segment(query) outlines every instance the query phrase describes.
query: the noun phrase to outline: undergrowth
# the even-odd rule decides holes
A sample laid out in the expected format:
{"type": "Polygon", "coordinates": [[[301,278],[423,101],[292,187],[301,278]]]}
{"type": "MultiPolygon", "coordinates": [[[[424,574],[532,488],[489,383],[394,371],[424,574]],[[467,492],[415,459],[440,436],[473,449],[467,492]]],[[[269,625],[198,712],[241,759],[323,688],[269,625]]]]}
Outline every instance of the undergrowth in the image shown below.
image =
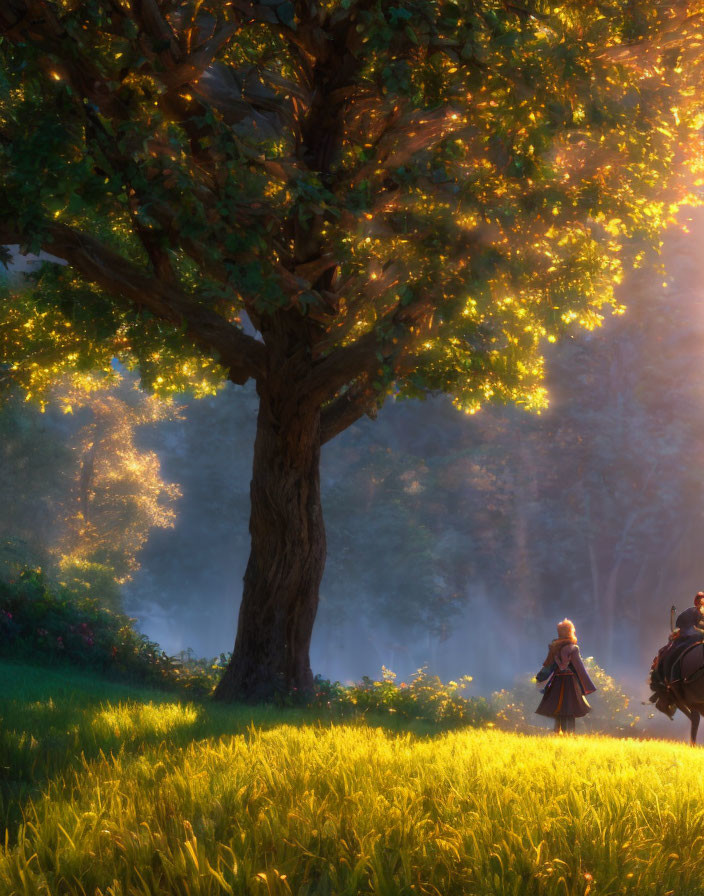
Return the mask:
{"type": "MultiPolygon", "coordinates": [[[[133,619],[102,607],[96,599],[78,595],[66,589],[51,588],[39,572],[27,569],[15,583],[0,582],[0,657],[52,666],[73,666],[117,680],[143,684],[174,691],[193,700],[211,695],[230,658],[226,653],[212,659],[195,657],[189,650],[172,657],[166,655],[157,644],[136,630],[133,619]]],[[[462,694],[472,679],[467,675],[459,681],[445,683],[420,668],[407,682],[396,683],[394,672],[383,668],[380,682],[365,676],[358,684],[346,685],[317,677],[312,690],[305,693],[292,692],[280,695],[277,702],[280,706],[306,706],[333,716],[349,718],[367,713],[391,715],[447,726],[485,723],[493,717],[493,711],[485,699],[462,694]]]]}
{"type": "Polygon", "coordinates": [[[134,625],[135,620],[101,606],[96,598],[78,595],[69,589],[49,586],[41,572],[27,569],[14,582],[0,581],[0,657],[47,665],[70,665],[121,680],[190,692],[196,695],[206,695],[211,687],[210,680],[196,668],[192,669],[167,656],[159,646],[137,630],[134,625]]]}

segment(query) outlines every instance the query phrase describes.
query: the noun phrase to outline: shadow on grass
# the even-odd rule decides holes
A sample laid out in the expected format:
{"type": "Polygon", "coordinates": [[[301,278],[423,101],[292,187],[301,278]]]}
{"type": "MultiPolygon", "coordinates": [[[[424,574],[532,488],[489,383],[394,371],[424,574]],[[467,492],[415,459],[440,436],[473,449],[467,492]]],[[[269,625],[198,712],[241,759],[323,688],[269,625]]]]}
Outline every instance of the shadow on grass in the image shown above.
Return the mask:
{"type": "Polygon", "coordinates": [[[410,733],[413,737],[433,737],[449,730],[432,724],[398,717],[337,715],[307,708],[280,708],[268,705],[218,704],[205,700],[182,699],[172,693],[119,683],[67,668],[47,668],[3,661],[0,665],[0,826],[7,828],[11,841],[23,819],[23,808],[29,799],[40,797],[52,779],[101,756],[138,754],[165,741],[174,749],[184,748],[195,741],[226,736],[246,736],[282,725],[336,724],[359,724],[381,728],[392,734],[410,733]]]}

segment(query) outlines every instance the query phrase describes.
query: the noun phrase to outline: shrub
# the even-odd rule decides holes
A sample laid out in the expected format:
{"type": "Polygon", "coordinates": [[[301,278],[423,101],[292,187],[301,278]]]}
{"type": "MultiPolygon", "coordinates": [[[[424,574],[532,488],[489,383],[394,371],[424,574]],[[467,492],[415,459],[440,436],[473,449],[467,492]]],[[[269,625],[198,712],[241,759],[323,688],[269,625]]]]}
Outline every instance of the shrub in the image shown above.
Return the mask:
{"type": "Polygon", "coordinates": [[[180,686],[192,690],[199,690],[205,694],[210,694],[220,680],[231,658],[231,652],[223,653],[214,658],[197,657],[192,649],[188,648],[169,658],[180,686]]]}
{"type": "Polygon", "coordinates": [[[484,698],[466,697],[460,693],[470,685],[471,676],[464,676],[457,682],[443,683],[438,676],[428,676],[425,666],[416,671],[407,682],[396,683],[396,674],[382,666],[382,680],[373,680],[365,675],[360,683],[345,685],[316,677],[313,697],[309,702],[312,706],[350,714],[395,714],[401,718],[420,720],[447,726],[462,725],[479,725],[490,721],[495,713],[484,698]]]}
{"type": "Polygon", "coordinates": [[[49,587],[39,570],[24,570],[15,582],[0,582],[0,656],[26,661],[48,663],[61,662],[90,669],[111,677],[153,685],[184,689],[196,694],[209,693],[211,677],[202,674],[200,667],[192,668],[174,661],[163,652],[159,646],[134,628],[135,620],[102,607],[94,597],[78,596],[67,589],[49,587]]]}

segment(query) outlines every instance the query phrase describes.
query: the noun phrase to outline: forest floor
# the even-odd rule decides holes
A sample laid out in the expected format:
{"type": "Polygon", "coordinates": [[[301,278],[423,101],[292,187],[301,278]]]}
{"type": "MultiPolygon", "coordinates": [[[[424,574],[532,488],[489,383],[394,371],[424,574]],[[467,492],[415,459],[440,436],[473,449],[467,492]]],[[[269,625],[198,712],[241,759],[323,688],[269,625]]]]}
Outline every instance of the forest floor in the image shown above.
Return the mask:
{"type": "Polygon", "coordinates": [[[433,733],[428,727],[394,730],[367,720],[330,724],[305,711],[185,703],[166,694],[93,679],[83,674],[0,663],[0,807],[6,832],[0,852],[0,896],[41,893],[47,896],[172,896],[348,894],[474,896],[610,896],[616,894],[703,896],[704,888],[704,783],[698,771],[699,752],[676,743],[588,737],[562,738],[517,735],[485,727],[433,733]]]}

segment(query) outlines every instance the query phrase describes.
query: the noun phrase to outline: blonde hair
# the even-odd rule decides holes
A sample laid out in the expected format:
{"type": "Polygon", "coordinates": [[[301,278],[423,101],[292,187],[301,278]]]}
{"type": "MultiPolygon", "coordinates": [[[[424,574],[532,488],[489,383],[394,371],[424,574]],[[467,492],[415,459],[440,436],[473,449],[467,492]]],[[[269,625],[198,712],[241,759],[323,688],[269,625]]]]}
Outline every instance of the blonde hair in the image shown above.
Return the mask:
{"type": "Polygon", "coordinates": [[[558,637],[564,639],[568,639],[575,643],[577,642],[577,638],[574,623],[570,620],[566,618],[557,624],[558,637]]]}

